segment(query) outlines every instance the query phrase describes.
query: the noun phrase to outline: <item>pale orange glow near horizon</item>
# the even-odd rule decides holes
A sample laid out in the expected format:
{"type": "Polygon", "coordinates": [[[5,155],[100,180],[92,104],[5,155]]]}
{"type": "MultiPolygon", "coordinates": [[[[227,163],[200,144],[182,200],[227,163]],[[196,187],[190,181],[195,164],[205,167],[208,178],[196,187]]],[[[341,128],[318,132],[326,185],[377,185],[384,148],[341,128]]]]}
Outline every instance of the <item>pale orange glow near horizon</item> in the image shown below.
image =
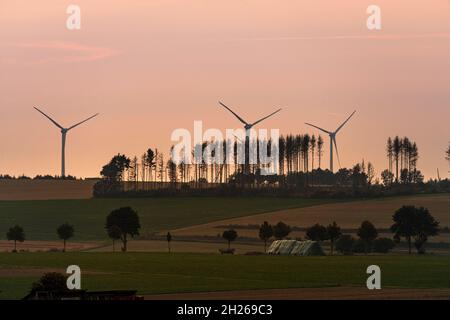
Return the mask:
{"type": "MultiPolygon", "coordinates": [[[[66,173],[81,177],[98,176],[101,168],[114,154],[141,155],[149,147],[161,149],[167,154],[171,145],[170,136],[174,128],[192,129],[194,120],[202,120],[206,128],[235,128],[241,125],[216,102],[221,99],[246,119],[255,120],[282,106],[283,111],[262,124],[262,128],[279,128],[282,133],[319,133],[303,123],[310,122],[330,130],[335,129],[355,108],[358,112],[337,137],[342,165],[348,167],[363,159],[373,163],[378,174],[387,167],[384,144],[389,136],[407,136],[418,144],[420,155],[418,166],[427,178],[435,178],[438,168],[442,178],[450,176],[444,153],[450,139],[450,4],[447,0],[415,1],[308,0],[304,1],[249,0],[245,1],[180,0],[126,1],[44,1],[2,0],[0,6],[0,174],[60,174],[60,131],[32,108],[39,107],[67,127],[97,112],[100,116],[70,132],[67,139],[66,173]],[[366,27],[367,7],[372,4],[381,6],[382,31],[369,31],[366,27]],[[66,8],[71,3],[81,7],[81,31],[69,31],[66,27],[66,8]]],[[[325,148],[324,163],[328,167],[328,148],[325,148]]]]}

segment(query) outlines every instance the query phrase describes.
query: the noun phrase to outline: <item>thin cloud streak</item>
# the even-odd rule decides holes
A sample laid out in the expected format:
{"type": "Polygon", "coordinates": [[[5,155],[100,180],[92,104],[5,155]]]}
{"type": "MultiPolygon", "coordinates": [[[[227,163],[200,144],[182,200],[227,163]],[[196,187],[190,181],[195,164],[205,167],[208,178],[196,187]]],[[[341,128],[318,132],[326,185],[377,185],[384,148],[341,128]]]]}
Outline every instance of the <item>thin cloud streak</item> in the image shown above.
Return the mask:
{"type": "Polygon", "coordinates": [[[36,64],[61,63],[91,62],[108,58],[119,54],[119,51],[110,48],[93,46],[73,42],[55,41],[46,41],[44,42],[14,43],[7,44],[6,46],[17,48],[30,49],[38,49],[54,51],[63,53],[63,56],[53,56],[49,54],[50,57],[43,59],[39,59],[27,61],[27,63],[36,64]]]}
{"type": "Polygon", "coordinates": [[[429,33],[427,34],[392,34],[370,35],[348,35],[326,36],[306,36],[284,37],[278,37],[256,38],[240,38],[239,40],[267,41],[282,41],[305,40],[373,40],[393,40],[431,38],[450,38],[450,33],[429,33]]]}

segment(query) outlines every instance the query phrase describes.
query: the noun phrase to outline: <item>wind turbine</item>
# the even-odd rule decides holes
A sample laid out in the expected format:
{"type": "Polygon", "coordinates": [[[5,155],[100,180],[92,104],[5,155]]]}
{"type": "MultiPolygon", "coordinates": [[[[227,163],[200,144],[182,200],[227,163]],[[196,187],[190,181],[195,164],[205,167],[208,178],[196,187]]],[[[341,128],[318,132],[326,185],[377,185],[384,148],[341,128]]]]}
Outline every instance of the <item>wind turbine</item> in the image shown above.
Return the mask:
{"type": "Polygon", "coordinates": [[[249,172],[249,143],[250,131],[252,127],[261,122],[274,115],[283,109],[281,109],[281,108],[266,116],[252,123],[247,122],[227,106],[223,103],[219,101],[219,104],[225,108],[230,112],[243,124],[244,124],[245,134],[245,173],[248,174],[249,172]]]}
{"type": "Polygon", "coordinates": [[[65,177],[65,153],[66,137],[68,132],[72,129],[80,125],[97,116],[99,114],[98,113],[74,125],[70,127],[66,128],[63,127],[54,120],[49,116],[42,111],[35,107],[34,107],[36,110],[48,119],[56,126],[61,130],[62,140],[62,144],[61,165],[61,177],[65,177]]]}
{"type": "Polygon", "coordinates": [[[335,148],[338,160],[339,165],[340,167],[340,161],[339,157],[337,144],[336,139],[336,135],[341,129],[350,119],[356,112],[356,109],[337,129],[333,132],[326,130],[315,125],[308,123],[304,123],[306,124],[313,127],[318,129],[328,134],[330,138],[330,171],[333,172],[333,143],[335,148]]]}

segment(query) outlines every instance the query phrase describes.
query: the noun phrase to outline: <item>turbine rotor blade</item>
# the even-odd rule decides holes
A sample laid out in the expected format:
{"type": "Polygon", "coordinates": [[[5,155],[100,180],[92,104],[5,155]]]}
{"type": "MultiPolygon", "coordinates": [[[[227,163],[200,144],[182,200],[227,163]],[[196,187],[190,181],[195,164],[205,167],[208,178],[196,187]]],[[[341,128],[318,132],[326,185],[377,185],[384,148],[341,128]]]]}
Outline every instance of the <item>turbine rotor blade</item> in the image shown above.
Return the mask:
{"type": "Polygon", "coordinates": [[[281,111],[282,110],[281,108],[276,111],[261,119],[253,123],[252,126],[253,126],[259,123],[272,116],[281,111]]]}
{"type": "Polygon", "coordinates": [[[328,134],[331,134],[331,132],[319,127],[309,123],[305,123],[305,124],[318,129],[328,134]]]}
{"type": "Polygon", "coordinates": [[[233,134],[237,140],[241,143],[243,143],[243,142],[237,135],[233,134]]]}
{"type": "Polygon", "coordinates": [[[225,108],[230,112],[241,122],[245,125],[248,125],[248,123],[244,120],[232,110],[224,104],[223,103],[219,101],[219,104],[225,108]]]}
{"type": "Polygon", "coordinates": [[[338,161],[339,167],[342,168],[341,165],[339,156],[337,144],[336,139],[334,136],[333,140],[335,148],[338,161]]]}
{"type": "Polygon", "coordinates": [[[350,119],[356,112],[356,110],[340,125],[336,130],[335,133],[337,133],[350,119]]]}
{"type": "Polygon", "coordinates": [[[52,122],[53,124],[61,129],[65,129],[64,128],[49,116],[39,109],[35,107],[33,108],[35,109],[44,116],[52,122]]]}
{"type": "Polygon", "coordinates": [[[74,125],[68,128],[67,131],[68,131],[86,122],[99,115],[98,113],[94,115],[74,125]]]}

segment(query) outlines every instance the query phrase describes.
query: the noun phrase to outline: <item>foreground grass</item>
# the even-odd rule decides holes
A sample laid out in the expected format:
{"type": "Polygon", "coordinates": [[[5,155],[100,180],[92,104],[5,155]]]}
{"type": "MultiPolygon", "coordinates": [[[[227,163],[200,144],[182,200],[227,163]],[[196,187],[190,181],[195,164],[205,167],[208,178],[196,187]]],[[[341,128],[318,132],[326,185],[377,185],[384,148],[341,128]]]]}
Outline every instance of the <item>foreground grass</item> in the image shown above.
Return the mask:
{"type": "Polygon", "coordinates": [[[450,256],[361,256],[345,257],[341,256],[327,257],[249,256],[225,256],[208,254],[120,253],[22,253],[18,254],[0,253],[0,276],[2,270],[9,270],[9,277],[0,277],[0,299],[15,299],[23,297],[28,291],[32,282],[39,277],[20,277],[20,268],[31,267],[47,268],[64,270],[68,265],[75,264],[82,268],[82,288],[90,290],[136,289],[141,294],[172,293],[230,290],[312,287],[343,286],[365,286],[367,265],[378,264],[382,269],[382,287],[429,288],[450,288],[450,256]],[[11,274],[10,270],[18,270],[11,274]]]}
{"type": "Polygon", "coordinates": [[[283,209],[305,207],[325,203],[338,202],[336,200],[295,199],[283,198],[211,198],[161,198],[139,199],[100,199],[66,200],[18,201],[0,201],[0,234],[4,235],[9,227],[18,224],[24,228],[27,240],[57,240],[56,229],[60,224],[67,222],[75,226],[75,237],[72,241],[83,241],[102,240],[106,238],[104,227],[106,217],[112,210],[125,206],[130,206],[137,210],[141,220],[141,235],[145,236],[154,232],[167,230],[225,219],[273,211],[283,209]]]}

